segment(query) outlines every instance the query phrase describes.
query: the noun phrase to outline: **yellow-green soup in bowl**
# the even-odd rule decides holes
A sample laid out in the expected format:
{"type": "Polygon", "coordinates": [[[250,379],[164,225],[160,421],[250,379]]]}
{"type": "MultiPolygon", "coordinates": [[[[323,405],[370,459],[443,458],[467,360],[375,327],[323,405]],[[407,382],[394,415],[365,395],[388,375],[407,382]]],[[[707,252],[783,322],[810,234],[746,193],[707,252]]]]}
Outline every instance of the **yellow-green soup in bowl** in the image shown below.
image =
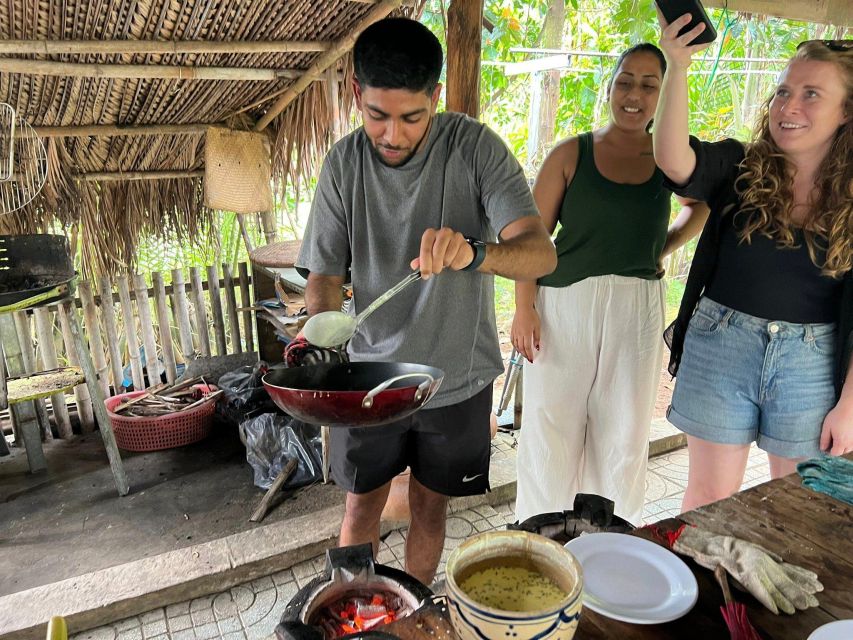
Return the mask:
{"type": "Polygon", "coordinates": [[[536,570],[523,566],[513,566],[508,564],[486,566],[468,576],[460,585],[461,590],[473,600],[481,604],[504,611],[528,612],[558,606],[569,595],[551,579],[536,570]]]}
{"type": "Polygon", "coordinates": [[[457,548],[448,559],[446,570],[447,596],[451,620],[458,635],[464,640],[511,637],[515,640],[534,638],[567,640],[573,636],[580,616],[583,579],[580,565],[563,546],[545,537],[523,531],[492,531],[472,537],[457,548]]]}

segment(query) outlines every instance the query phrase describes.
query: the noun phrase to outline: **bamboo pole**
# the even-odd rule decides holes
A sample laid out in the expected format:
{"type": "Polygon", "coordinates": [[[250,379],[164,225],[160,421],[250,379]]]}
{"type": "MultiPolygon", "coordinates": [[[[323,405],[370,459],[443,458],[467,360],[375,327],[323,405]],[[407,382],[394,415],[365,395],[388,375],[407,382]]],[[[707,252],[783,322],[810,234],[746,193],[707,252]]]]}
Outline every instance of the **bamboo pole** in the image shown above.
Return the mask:
{"type": "Polygon", "coordinates": [[[187,171],[180,170],[178,171],[140,171],[118,172],[96,172],[80,174],[74,174],[74,178],[85,182],[100,181],[98,182],[111,181],[129,181],[150,180],[198,178],[203,177],[205,172],[202,170],[187,171]]]}
{"type": "Polygon", "coordinates": [[[277,231],[277,224],[275,214],[272,210],[266,211],[260,213],[261,219],[261,224],[265,238],[266,243],[269,244],[276,241],[277,231]]]}
{"type": "Polygon", "coordinates": [[[251,254],[254,249],[251,239],[249,235],[246,223],[244,214],[236,214],[237,216],[239,226],[243,240],[247,250],[247,254],[251,255],[251,254]]]}
{"type": "Polygon", "coordinates": [[[99,287],[101,314],[106,334],[113,388],[116,394],[120,393],[125,390],[123,384],[124,378],[121,355],[112,290],[112,284],[107,276],[100,276],[99,281],[99,287]]]}
{"type": "MultiPolygon", "coordinates": [[[[23,441],[30,471],[34,473],[46,469],[47,465],[43,449],[37,416],[32,402],[23,402],[10,405],[10,411],[17,440],[19,444],[23,441]]],[[[12,376],[22,375],[24,369],[22,355],[16,332],[13,318],[8,313],[0,314],[0,339],[8,368],[7,375],[12,376]]]]}
{"type": "Polygon", "coordinates": [[[339,84],[337,80],[337,75],[332,67],[326,70],[327,78],[327,88],[329,104],[331,113],[332,135],[332,143],[337,142],[342,136],[343,131],[342,128],[339,91],[339,84]]]}
{"type": "Polygon", "coordinates": [[[245,338],[246,342],[246,348],[249,353],[254,352],[253,327],[252,312],[247,308],[251,305],[250,298],[249,284],[248,265],[244,261],[238,264],[239,279],[239,283],[241,294],[241,306],[245,309],[242,313],[245,338]]]}
{"type": "Polygon", "coordinates": [[[197,320],[200,347],[199,352],[204,357],[209,357],[211,354],[208,323],[201,272],[199,267],[193,266],[190,270],[193,300],[195,309],[195,316],[197,320]]]}
{"type": "Polygon", "coordinates": [[[166,371],[167,382],[170,384],[174,383],[177,378],[176,360],[174,354],[166,296],[165,286],[161,274],[155,271],[151,273],[158,320],[158,327],[160,338],[160,344],[166,371]]]}
{"type": "MultiPolygon", "coordinates": [[[[66,349],[67,358],[71,366],[79,367],[81,358],[86,354],[79,354],[71,328],[71,323],[80,324],[76,318],[77,311],[72,303],[59,305],[57,312],[66,349]],[[70,314],[74,314],[73,319],[70,314]]],[[[81,424],[81,430],[85,433],[93,432],[95,425],[91,394],[86,384],[79,384],[73,389],[79,419],[81,424]]]]}
{"type": "Polygon", "coordinates": [[[117,64],[77,63],[11,58],[0,58],[0,72],[33,75],[92,78],[137,79],[213,80],[218,81],[254,81],[267,82],[282,79],[300,79],[304,71],[297,69],[278,69],[243,67],[200,67],[188,66],[117,64]]]}
{"type": "Polygon", "coordinates": [[[107,40],[86,41],[82,40],[0,40],[0,54],[5,55],[35,54],[46,55],[81,54],[226,54],[230,53],[253,54],[308,52],[321,52],[329,49],[330,41],[226,41],[222,42],[198,40],[190,41],[107,40]]]}
{"type": "Polygon", "coordinates": [[[191,328],[185,284],[182,269],[176,268],[172,270],[172,307],[179,333],[182,354],[184,359],[187,363],[195,357],[195,351],[193,345],[191,328]]]}
{"type": "MultiPolygon", "coordinates": [[[[55,347],[52,318],[50,313],[46,307],[35,307],[33,311],[41,361],[42,370],[58,369],[59,365],[55,347]]],[[[66,397],[64,393],[51,394],[50,399],[54,418],[60,438],[69,439],[73,437],[73,432],[68,411],[66,397]]]]}
{"type": "Polygon", "coordinates": [[[94,405],[89,407],[97,417],[101,437],[107,453],[117,490],[120,496],[126,495],[129,491],[128,482],[114,436],[111,423],[105,407],[105,398],[100,387],[95,381],[97,375],[90,355],[86,348],[74,306],[72,301],[66,300],[60,304],[60,317],[67,317],[68,330],[72,345],[69,350],[79,353],[79,364],[88,384],[88,388],[91,392],[94,405]]]}
{"type": "Polygon", "coordinates": [[[169,135],[203,135],[210,126],[217,126],[212,123],[208,124],[191,123],[187,124],[115,125],[48,126],[42,127],[33,127],[39,138],[105,136],[113,137],[124,136],[169,135]]]}
{"type": "MultiPolygon", "coordinates": [[[[37,371],[36,362],[29,319],[25,310],[12,313],[21,351],[25,375],[31,375],[37,371]]],[[[44,399],[40,398],[33,401],[33,404],[43,440],[49,440],[53,439],[50,423],[44,399]]]]}
{"type": "Polygon", "coordinates": [[[297,79],[292,83],[258,122],[255,126],[255,131],[262,131],[317,78],[321,76],[323,72],[351,49],[360,33],[368,26],[383,18],[401,6],[403,0],[380,0],[370,11],[348,34],[334,43],[326,52],[322,53],[310,67],[297,79]]]}
{"type": "Polygon", "coordinates": [[[106,398],[110,395],[109,370],[106,359],[95,302],[90,283],[82,281],[77,287],[82,304],[86,331],[88,335],[88,342],[93,361],[98,377],[98,381],[106,398]]]}
{"type": "Polygon", "coordinates": [[[157,352],[157,346],[154,332],[147,286],[143,275],[136,273],[133,277],[133,282],[145,354],[145,367],[147,374],[147,387],[153,386],[160,383],[159,366],[157,352]]]}
{"type": "Polygon", "coordinates": [[[207,269],[208,285],[208,289],[212,312],[214,333],[217,355],[227,355],[226,341],[218,275],[215,265],[209,265],[207,269]]]}
{"type": "Polygon", "coordinates": [[[235,282],[229,264],[223,263],[222,265],[226,306],[231,336],[232,353],[242,353],[242,342],[237,309],[235,286],[235,282]]]}
{"type": "Polygon", "coordinates": [[[123,323],[127,344],[128,354],[131,366],[131,374],[134,391],[140,391],[145,389],[144,376],[140,357],[135,316],[130,295],[129,284],[127,276],[119,276],[116,281],[120,299],[123,323]]]}

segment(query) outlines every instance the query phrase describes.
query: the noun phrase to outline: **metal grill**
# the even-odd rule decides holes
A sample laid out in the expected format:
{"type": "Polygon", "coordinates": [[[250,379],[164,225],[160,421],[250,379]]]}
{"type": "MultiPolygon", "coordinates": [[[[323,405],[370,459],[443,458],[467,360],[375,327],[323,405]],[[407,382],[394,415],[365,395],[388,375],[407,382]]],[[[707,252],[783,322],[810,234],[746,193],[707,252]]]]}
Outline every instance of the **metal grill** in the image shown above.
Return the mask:
{"type": "Polygon", "coordinates": [[[23,207],[34,199],[44,185],[47,172],[47,158],[44,146],[32,127],[16,114],[13,108],[5,103],[0,103],[0,214],[10,213],[23,207]]]}

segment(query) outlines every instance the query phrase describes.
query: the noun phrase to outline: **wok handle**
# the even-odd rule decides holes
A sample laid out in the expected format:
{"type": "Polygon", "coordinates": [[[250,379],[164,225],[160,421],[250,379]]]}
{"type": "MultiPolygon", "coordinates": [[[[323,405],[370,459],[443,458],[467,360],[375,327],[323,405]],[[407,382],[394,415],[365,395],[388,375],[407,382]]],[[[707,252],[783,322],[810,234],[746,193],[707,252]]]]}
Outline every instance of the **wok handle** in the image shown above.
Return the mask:
{"type": "Polygon", "coordinates": [[[394,383],[400,380],[416,377],[427,379],[419,385],[415,395],[415,400],[419,402],[431,385],[435,382],[435,378],[428,373],[422,372],[418,372],[400,375],[390,378],[381,383],[372,389],[367,393],[362,401],[362,407],[368,409],[372,407],[375,396],[385,390],[394,383]]]}

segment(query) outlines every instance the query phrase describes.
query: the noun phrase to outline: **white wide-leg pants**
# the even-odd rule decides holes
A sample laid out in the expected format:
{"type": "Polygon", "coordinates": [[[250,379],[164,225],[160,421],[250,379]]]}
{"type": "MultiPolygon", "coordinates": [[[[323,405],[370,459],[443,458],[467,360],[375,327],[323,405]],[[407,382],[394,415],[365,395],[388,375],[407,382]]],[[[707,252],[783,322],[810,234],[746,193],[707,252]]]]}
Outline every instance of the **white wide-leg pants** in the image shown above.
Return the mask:
{"type": "Polygon", "coordinates": [[[535,304],[541,319],[541,349],[533,363],[524,362],[522,420],[517,461],[517,491],[516,516],[520,521],[542,513],[572,509],[576,492],[597,494],[615,501],[615,514],[639,526],[644,502],[650,423],[653,414],[662,356],[665,295],[664,281],[609,275],[589,278],[565,288],[540,287],[535,304]]]}

